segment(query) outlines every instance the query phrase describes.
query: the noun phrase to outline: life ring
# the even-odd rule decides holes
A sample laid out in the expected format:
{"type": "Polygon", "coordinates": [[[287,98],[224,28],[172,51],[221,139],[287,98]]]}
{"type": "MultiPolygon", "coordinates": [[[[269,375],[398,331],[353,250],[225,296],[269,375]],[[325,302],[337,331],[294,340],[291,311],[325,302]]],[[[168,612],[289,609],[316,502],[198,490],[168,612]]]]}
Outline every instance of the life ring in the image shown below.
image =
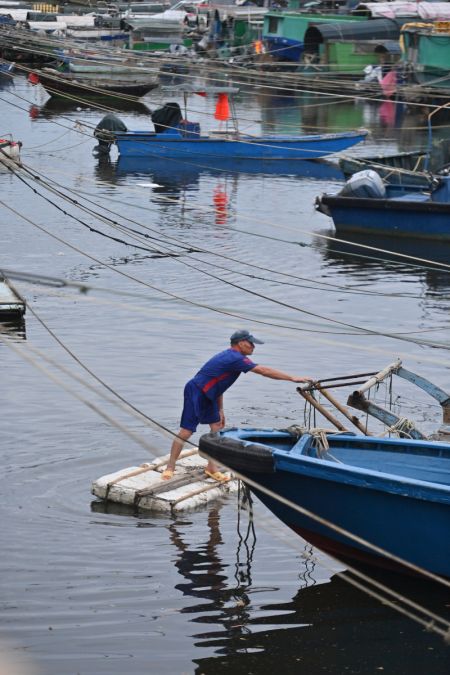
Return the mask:
{"type": "Polygon", "coordinates": [[[257,473],[274,473],[274,462],[272,450],[266,446],[246,442],[225,436],[221,436],[214,433],[209,433],[202,436],[199,441],[199,451],[204,453],[233,470],[241,471],[249,471],[257,473]]]}

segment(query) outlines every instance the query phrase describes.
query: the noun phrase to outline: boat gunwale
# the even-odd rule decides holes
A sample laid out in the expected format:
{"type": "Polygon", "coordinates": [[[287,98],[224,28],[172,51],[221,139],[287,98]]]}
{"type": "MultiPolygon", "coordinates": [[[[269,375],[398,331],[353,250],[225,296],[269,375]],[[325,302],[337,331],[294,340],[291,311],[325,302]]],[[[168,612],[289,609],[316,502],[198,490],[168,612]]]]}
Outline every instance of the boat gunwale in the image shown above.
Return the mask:
{"type": "Polygon", "coordinates": [[[213,130],[209,136],[188,137],[175,133],[166,134],[149,131],[130,130],[125,132],[114,132],[115,142],[120,141],[135,140],[138,142],[152,142],[158,141],[183,142],[197,142],[201,141],[216,142],[241,142],[256,144],[267,141],[285,143],[297,143],[337,140],[360,137],[365,138],[367,134],[363,132],[352,131],[327,134],[314,134],[294,136],[272,135],[250,136],[250,135],[230,133],[231,138],[224,136],[215,136],[213,130]],[[141,141],[138,138],[143,137],[141,141]]]}
{"type": "MultiPolygon", "coordinates": [[[[425,201],[405,200],[406,199],[399,200],[392,198],[363,198],[351,196],[347,197],[343,196],[331,195],[325,193],[319,197],[320,203],[330,208],[350,208],[354,210],[355,205],[365,210],[377,208],[380,210],[413,211],[413,210],[423,212],[432,211],[446,213],[450,211],[450,203],[435,201],[430,198],[425,201]]],[[[416,195],[417,192],[411,193],[416,195]]]]}
{"type": "MultiPolygon", "coordinates": [[[[283,450],[274,448],[258,439],[258,431],[267,434],[270,430],[245,429],[243,434],[239,429],[231,429],[221,433],[221,437],[228,437],[240,442],[244,446],[256,443],[272,450],[275,471],[283,471],[320,479],[373,490],[377,490],[406,497],[442,503],[450,503],[450,485],[422,480],[366,468],[361,468],[352,464],[347,464],[329,460],[324,457],[319,459],[303,454],[302,446],[311,438],[311,434],[304,434],[293,446],[290,450],[283,450]],[[405,486],[408,486],[408,494],[405,494],[405,486]],[[228,433],[233,431],[238,432],[233,434],[228,433]]],[[[401,439],[384,439],[376,437],[364,437],[350,434],[337,434],[340,438],[356,446],[363,438],[365,442],[372,440],[379,445],[403,446],[405,442],[401,439]]],[[[437,441],[407,440],[415,448],[425,447],[443,452],[450,458],[450,448],[448,444],[437,441]]],[[[279,432],[272,430],[274,437],[285,438],[290,436],[289,432],[279,432]]]]}

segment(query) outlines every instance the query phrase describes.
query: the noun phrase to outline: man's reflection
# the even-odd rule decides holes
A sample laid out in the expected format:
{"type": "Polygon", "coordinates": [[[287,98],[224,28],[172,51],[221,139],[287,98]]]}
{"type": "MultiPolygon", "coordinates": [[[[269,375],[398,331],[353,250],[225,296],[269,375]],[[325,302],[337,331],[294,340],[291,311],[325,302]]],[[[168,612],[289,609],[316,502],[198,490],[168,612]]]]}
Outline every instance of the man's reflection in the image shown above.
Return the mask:
{"type": "MultiPolygon", "coordinates": [[[[222,624],[229,632],[237,628],[239,633],[245,626],[249,618],[246,608],[250,601],[246,593],[247,586],[239,581],[236,587],[229,586],[226,570],[229,564],[223,561],[219,551],[224,542],[220,531],[219,520],[221,505],[210,510],[207,517],[208,536],[207,541],[193,548],[186,543],[183,538],[180,525],[176,522],[172,523],[169,527],[171,541],[177,547],[178,555],[175,561],[175,566],[185,580],[174,587],[179,590],[185,595],[190,595],[196,598],[204,598],[207,602],[180,609],[182,613],[192,613],[197,614],[205,612],[215,613],[208,616],[198,616],[194,621],[204,623],[215,623],[222,624]]],[[[247,580],[248,576],[244,574],[242,579],[247,580]]],[[[207,635],[197,635],[205,639],[207,635]]]]}

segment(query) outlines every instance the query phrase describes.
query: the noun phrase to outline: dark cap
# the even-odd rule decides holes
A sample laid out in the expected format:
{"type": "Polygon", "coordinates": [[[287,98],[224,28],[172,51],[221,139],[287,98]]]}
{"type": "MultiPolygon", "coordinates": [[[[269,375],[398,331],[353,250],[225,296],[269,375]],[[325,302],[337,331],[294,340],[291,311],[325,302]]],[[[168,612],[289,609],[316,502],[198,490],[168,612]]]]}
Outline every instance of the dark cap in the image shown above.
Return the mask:
{"type": "Polygon", "coordinates": [[[264,342],[258,339],[252,335],[249,331],[245,330],[238,330],[233,333],[230,338],[230,343],[237,343],[242,340],[246,340],[254,344],[264,344],[264,342]]]}

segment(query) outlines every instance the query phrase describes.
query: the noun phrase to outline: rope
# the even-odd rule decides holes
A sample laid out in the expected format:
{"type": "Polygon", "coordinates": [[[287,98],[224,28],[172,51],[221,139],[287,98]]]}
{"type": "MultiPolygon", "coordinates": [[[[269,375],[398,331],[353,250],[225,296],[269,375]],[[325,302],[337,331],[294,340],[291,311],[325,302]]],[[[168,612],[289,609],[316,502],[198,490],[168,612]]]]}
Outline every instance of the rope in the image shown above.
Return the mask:
{"type": "MultiPolygon", "coordinates": [[[[288,309],[341,326],[359,331],[363,335],[373,335],[392,338],[410,343],[418,344],[450,350],[450,346],[443,343],[438,343],[427,340],[415,338],[400,334],[384,332],[365,328],[316,313],[280,300],[277,300],[257,291],[242,286],[234,282],[219,277],[206,271],[202,271],[203,274],[220,282],[254,296],[288,309]]],[[[4,202],[0,201],[3,206],[32,224],[67,246],[78,251],[87,257],[119,273],[167,296],[195,306],[200,307],[214,311],[219,311],[212,306],[197,302],[147,283],[123,272],[96,259],[53,234],[44,228],[34,223],[4,202]]],[[[177,260],[187,267],[199,271],[196,265],[190,264],[183,260],[177,260]]],[[[89,227],[86,223],[82,224],[89,227]]]]}
{"type": "MultiPolygon", "coordinates": [[[[405,564],[410,568],[449,587],[450,587],[450,582],[436,575],[421,569],[414,565],[407,563],[399,558],[386,552],[361,538],[354,535],[326,520],[321,518],[284,498],[245,476],[246,482],[271,497],[302,513],[344,535],[397,562],[405,564]]],[[[425,611],[432,618],[426,624],[429,629],[437,633],[448,640],[450,636],[450,625],[444,620],[428,611],[420,608],[421,611],[425,611]],[[446,630],[444,630],[435,624],[436,621],[440,621],[445,622],[446,630]]],[[[17,353],[22,355],[36,366],[29,357],[23,354],[24,350],[12,344],[5,338],[0,335],[0,340],[5,343],[17,353]]],[[[392,603],[392,607],[404,613],[405,611],[392,603]]],[[[364,574],[363,579],[376,583],[364,574]]],[[[409,613],[408,616],[420,622],[418,618],[409,613]]],[[[420,607],[410,601],[405,599],[411,606],[420,607]]],[[[45,369],[39,368],[49,376],[51,375],[45,369]]],[[[234,472],[239,478],[244,479],[238,472],[234,472]]],[[[366,587],[361,585],[361,589],[367,592],[366,587]]],[[[59,383],[63,388],[68,389],[60,381],[59,383]]],[[[100,411],[91,405],[96,412],[100,411]]],[[[379,593],[374,596],[380,599],[379,593]]],[[[107,421],[115,422],[111,418],[107,421]]],[[[402,597],[397,594],[396,598],[402,597]]],[[[77,398],[82,399],[75,394],[77,398]]],[[[377,586],[385,588],[381,585],[377,586]]]]}
{"type": "Polygon", "coordinates": [[[415,425],[412,421],[405,417],[401,417],[396,423],[391,426],[388,426],[381,436],[385,436],[389,433],[395,434],[399,437],[405,437],[412,438],[411,433],[415,429],[415,425]]]}

